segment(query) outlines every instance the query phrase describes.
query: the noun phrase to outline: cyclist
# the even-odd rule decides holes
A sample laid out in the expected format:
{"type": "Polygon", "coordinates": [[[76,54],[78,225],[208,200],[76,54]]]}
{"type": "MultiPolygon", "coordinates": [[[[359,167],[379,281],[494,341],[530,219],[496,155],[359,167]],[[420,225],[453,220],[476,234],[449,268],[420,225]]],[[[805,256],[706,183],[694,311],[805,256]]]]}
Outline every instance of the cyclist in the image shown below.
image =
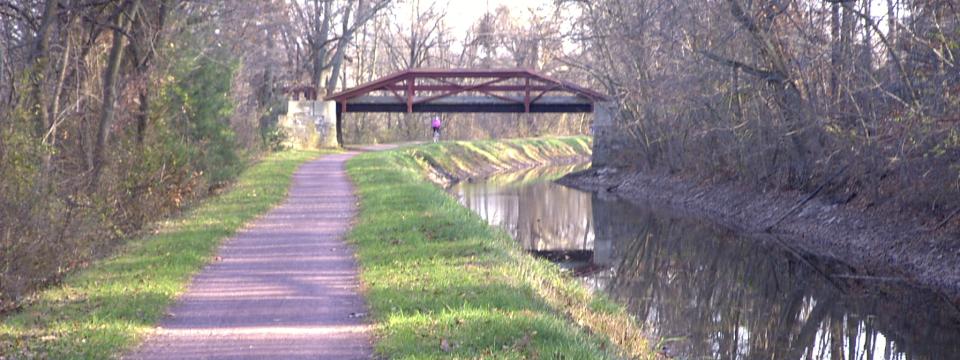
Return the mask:
{"type": "Polygon", "coordinates": [[[442,123],[439,117],[435,116],[432,120],[433,140],[435,143],[439,141],[442,123]]]}

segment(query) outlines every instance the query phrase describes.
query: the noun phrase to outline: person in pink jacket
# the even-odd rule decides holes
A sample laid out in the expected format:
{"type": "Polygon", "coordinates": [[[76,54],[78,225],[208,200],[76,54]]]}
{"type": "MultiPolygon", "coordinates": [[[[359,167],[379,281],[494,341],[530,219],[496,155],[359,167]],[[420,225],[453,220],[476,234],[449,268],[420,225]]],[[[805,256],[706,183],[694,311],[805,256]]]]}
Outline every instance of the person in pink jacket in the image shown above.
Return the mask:
{"type": "Polygon", "coordinates": [[[433,139],[434,142],[438,142],[439,140],[441,129],[442,124],[440,118],[436,116],[432,119],[433,139]]]}

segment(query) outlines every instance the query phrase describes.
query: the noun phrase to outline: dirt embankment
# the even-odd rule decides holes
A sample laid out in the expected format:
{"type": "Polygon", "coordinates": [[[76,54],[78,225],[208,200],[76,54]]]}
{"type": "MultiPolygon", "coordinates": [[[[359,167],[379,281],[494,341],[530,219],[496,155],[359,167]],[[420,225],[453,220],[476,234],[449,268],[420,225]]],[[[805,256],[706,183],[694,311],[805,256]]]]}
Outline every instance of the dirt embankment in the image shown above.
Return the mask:
{"type": "Polygon", "coordinates": [[[773,233],[780,244],[807,256],[826,257],[844,262],[857,269],[857,274],[851,275],[866,281],[876,280],[906,282],[928,288],[941,293],[960,307],[960,232],[955,226],[924,225],[920,219],[901,214],[898,209],[879,209],[863,210],[829,203],[809,194],[794,192],[762,193],[732,184],[702,185],[680,178],[621,171],[611,168],[593,168],[564,178],[558,181],[565,185],[615,196],[646,206],[663,207],[682,214],[708,219],[745,234],[768,237],[773,233]]]}

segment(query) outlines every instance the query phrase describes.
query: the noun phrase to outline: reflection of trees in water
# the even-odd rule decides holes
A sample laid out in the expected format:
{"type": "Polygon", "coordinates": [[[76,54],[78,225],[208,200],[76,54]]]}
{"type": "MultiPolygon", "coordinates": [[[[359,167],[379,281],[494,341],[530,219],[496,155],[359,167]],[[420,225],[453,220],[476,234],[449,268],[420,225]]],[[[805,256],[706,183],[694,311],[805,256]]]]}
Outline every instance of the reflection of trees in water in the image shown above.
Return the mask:
{"type": "Polygon", "coordinates": [[[613,268],[585,279],[626,302],[631,310],[664,338],[683,338],[668,345],[684,358],[751,359],[860,359],[949,359],[960,353],[960,330],[955,309],[926,292],[885,284],[864,284],[852,279],[827,281],[826,274],[848,273],[851,269],[816,258],[801,259],[771,241],[738,239],[734,234],[692,222],[644,211],[626,203],[604,201],[594,196],[539,180],[556,177],[556,172],[570,171],[562,168],[553,172],[541,169],[499,176],[475,184],[462,184],[455,190],[463,203],[490,222],[506,229],[529,250],[593,250],[593,262],[613,268]]]}
{"type": "Polygon", "coordinates": [[[578,250],[590,250],[593,246],[591,203],[590,194],[544,181],[534,182],[534,179],[550,178],[571,171],[572,166],[538,168],[531,171],[506,174],[493,177],[483,182],[459,185],[455,190],[461,198],[461,202],[492,224],[504,228],[528,250],[539,251],[578,250]],[[527,184],[523,186],[509,185],[509,181],[527,184]]]}
{"type": "Polygon", "coordinates": [[[960,333],[955,310],[924,292],[884,284],[869,287],[852,282],[827,282],[822,273],[847,272],[843,267],[813,259],[801,260],[771,242],[738,239],[733,235],[692,222],[641,211],[629,205],[595,200],[593,204],[599,262],[602,248],[608,248],[615,268],[608,279],[600,280],[615,297],[623,300],[641,321],[648,323],[663,338],[682,338],[668,346],[686,358],[751,359],[949,359],[960,353],[960,333]],[[821,269],[816,272],[808,263],[821,269]]]}
{"type": "Polygon", "coordinates": [[[550,250],[584,250],[591,249],[593,245],[592,228],[592,223],[590,196],[581,192],[562,187],[549,183],[541,183],[516,189],[516,193],[522,200],[517,208],[516,237],[526,249],[539,251],[550,250]]]}
{"type": "Polygon", "coordinates": [[[542,183],[552,181],[572,172],[584,170],[589,168],[590,163],[573,163],[575,164],[548,166],[540,166],[519,171],[515,171],[496,174],[481,180],[483,183],[511,188],[515,188],[534,183],[542,183]]]}

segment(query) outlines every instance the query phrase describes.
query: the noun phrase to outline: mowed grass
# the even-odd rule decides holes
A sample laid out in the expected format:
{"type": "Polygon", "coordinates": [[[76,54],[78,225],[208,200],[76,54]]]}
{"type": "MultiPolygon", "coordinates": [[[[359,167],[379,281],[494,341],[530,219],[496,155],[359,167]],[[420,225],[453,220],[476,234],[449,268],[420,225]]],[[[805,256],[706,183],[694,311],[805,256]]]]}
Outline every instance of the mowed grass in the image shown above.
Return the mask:
{"type": "Polygon", "coordinates": [[[356,185],[360,200],[360,216],[349,237],[357,247],[362,279],[377,333],[376,351],[385,358],[408,359],[452,358],[496,358],[591,359],[627,357],[646,358],[652,356],[640,330],[621,307],[589,292],[554,265],[529,256],[504,232],[493,228],[425,178],[422,154],[434,155],[433,162],[450,166],[447,171],[468,171],[456,165],[481,166],[484,158],[492,163],[548,161],[551,154],[586,155],[579,147],[590,141],[586,137],[538,140],[516,140],[505,142],[448,142],[359,155],[348,162],[348,171],[356,185]],[[495,149],[512,149],[508,154],[498,154],[495,149]]]}
{"type": "Polygon", "coordinates": [[[177,218],[159,224],[156,234],[133,240],[121,248],[115,256],[98,262],[86,269],[65,278],[62,284],[42,292],[33,303],[4,320],[0,326],[0,358],[101,359],[115,357],[133,345],[160,320],[168,306],[185,288],[191,276],[207,263],[222,240],[234,233],[245,223],[276,205],[285,197],[294,170],[303,162],[318,156],[319,152],[287,151],[269,156],[243,173],[228,192],[205,201],[177,218]]]}

